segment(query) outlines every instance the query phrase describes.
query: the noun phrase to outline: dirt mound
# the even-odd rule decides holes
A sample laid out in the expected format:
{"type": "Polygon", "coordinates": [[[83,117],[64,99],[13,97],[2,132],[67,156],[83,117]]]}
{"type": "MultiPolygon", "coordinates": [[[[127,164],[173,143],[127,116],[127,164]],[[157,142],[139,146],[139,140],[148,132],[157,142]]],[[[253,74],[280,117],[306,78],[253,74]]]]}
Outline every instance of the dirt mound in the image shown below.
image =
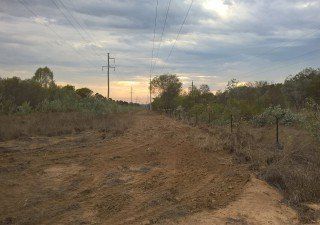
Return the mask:
{"type": "MultiPolygon", "coordinates": [[[[236,207],[229,204],[235,201],[249,213],[257,202],[252,200],[252,208],[245,208],[242,198],[244,188],[248,191],[247,183],[251,177],[245,165],[235,164],[230,156],[220,148],[208,150],[200,144],[215,138],[205,136],[201,130],[183,124],[163,116],[141,112],[134,116],[134,122],[132,126],[126,133],[111,139],[101,139],[101,134],[93,132],[65,137],[51,138],[33,138],[17,141],[4,142],[0,144],[0,148],[7,151],[1,151],[1,171],[0,178],[7,182],[1,182],[0,187],[1,192],[0,221],[16,224],[149,224],[189,223],[198,220],[200,215],[204,215],[203,222],[208,214],[200,214],[204,212],[215,212],[214,217],[220,218],[219,215],[228,215],[229,211],[219,211],[225,207],[232,207],[233,212],[224,222],[231,224],[240,224],[244,221],[250,221],[236,215],[236,207]]],[[[279,207],[279,214],[283,213],[279,207]]]]}
{"type": "Polygon", "coordinates": [[[178,224],[199,225],[216,225],[225,224],[248,225],[292,225],[299,224],[297,213],[292,209],[282,203],[281,204],[282,197],[279,192],[264,182],[253,177],[250,182],[246,186],[243,192],[238,199],[222,209],[216,211],[206,212],[202,212],[180,220],[178,224]]]}

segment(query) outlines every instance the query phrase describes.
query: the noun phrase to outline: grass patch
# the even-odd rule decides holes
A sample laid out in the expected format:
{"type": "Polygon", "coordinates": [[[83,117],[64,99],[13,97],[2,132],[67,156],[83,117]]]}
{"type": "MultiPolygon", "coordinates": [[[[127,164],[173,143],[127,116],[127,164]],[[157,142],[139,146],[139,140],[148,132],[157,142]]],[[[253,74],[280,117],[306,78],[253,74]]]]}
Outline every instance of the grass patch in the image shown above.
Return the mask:
{"type": "Polygon", "coordinates": [[[132,113],[128,112],[124,113],[118,113],[103,115],[99,115],[88,113],[71,112],[67,113],[34,113],[26,115],[0,115],[0,140],[6,140],[37,135],[51,136],[82,132],[85,130],[99,130],[107,132],[110,131],[114,132],[118,134],[127,129],[132,120],[132,113]]]}
{"type": "Polygon", "coordinates": [[[248,163],[250,167],[258,176],[277,188],[284,194],[284,201],[294,208],[298,211],[302,222],[311,222],[315,220],[316,214],[313,210],[308,210],[305,204],[311,202],[316,203],[320,201],[320,143],[306,131],[297,128],[282,126],[280,130],[280,139],[284,149],[278,149],[275,142],[275,128],[272,126],[260,128],[255,128],[248,125],[240,125],[232,135],[225,129],[220,129],[220,139],[223,148],[234,154],[236,160],[240,163],[248,163]]]}

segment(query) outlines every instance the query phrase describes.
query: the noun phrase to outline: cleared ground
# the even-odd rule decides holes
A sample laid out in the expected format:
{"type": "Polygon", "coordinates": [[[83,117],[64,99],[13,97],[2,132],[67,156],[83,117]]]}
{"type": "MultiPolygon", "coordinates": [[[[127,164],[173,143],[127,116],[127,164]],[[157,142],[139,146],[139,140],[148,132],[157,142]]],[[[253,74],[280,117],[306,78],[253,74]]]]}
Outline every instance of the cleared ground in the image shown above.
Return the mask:
{"type": "Polygon", "coordinates": [[[4,224],[177,224],[295,224],[297,216],[295,212],[280,203],[281,195],[261,181],[253,179],[245,165],[235,164],[231,156],[219,148],[210,151],[202,146],[203,131],[159,115],[141,112],[134,115],[132,126],[122,135],[110,135],[98,132],[87,132],[79,134],[56,137],[42,137],[28,138],[0,143],[0,220],[4,224]],[[267,208],[271,213],[266,213],[267,208]]]}

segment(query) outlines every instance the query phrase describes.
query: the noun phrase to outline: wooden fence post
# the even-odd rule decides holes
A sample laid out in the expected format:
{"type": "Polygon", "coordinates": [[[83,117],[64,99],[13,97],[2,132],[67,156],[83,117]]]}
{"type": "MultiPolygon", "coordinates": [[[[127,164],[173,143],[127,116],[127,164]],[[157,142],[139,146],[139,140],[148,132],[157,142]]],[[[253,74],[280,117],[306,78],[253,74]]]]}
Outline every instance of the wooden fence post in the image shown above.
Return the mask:
{"type": "Polygon", "coordinates": [[[232,134],[233,132],[233,116],[231,113],[230,120],[230,130],[232,134]]]}
{"type": "Polygon", "coordinates": [[[195,125],[199,124],[198,123],[198,113],[196,111],[195,118],[195,125]]]}

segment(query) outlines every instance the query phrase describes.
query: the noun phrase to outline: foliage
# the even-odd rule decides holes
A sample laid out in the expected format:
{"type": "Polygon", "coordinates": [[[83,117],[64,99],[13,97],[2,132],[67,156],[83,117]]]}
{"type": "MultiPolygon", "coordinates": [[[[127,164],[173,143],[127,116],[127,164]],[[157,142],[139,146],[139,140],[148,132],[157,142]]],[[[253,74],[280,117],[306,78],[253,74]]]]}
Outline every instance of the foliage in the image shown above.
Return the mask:
{"type": "Polygon", "coordinates": [[[76,92],[81,98],[88,98],[92,96],[93,92],[93,91],[88,88],[79,88],[81,89],[77,89],[76,92]]]}
{"type": "Polygon", "coordinates": [[[268,125],[275,124],[277,117],[279,121],[279,122],[284,125],[291,125],[302,121],[301,117],[299,115],[292,112],[288,109],[284,109],[279,106],[275,106],[277,107],[270,107],[266,109],[263,113],[257,116],[252,119],[253,124],[257,126],[263,126],[268,125]]]}
{"type": "Polygon", "coordinates": [[[32,112],[85,112],[97,114],[107,114],[113,112],[126,111],[138,106],[137,104],[130,104],[126,102],[118,102],[106,99],[106,98],[97,92],[94,96],[92,91],[87,88],[81,88],[76,90],[74,86],[68,85],[60,87],[54,84],[52,71],[46,67],[44,68],[39,68],[32,79],[23,80],[17,77],[0,79],[0,114],[28,114],[32,112]]]}
{"type": "Polygon", "coordinates": [[[22,105],[17,107],[18,114],[24,115],[29,114],[32,112],[32,108],[29,103],[30,102],[24,102],[22,105]]]}
{"type": "Polygon", "coordinates": [[[306,108],[304,111],[304,117],[303,124],[306,129],[319,141],[320,141],[320,105],[316,103],[313,99],[310,99],[307,101],[306,108]]]}
{"type": "Polygon", "coordinates": [[[291,105],[298,109],[305,107],[306,99],[311,98],[318,104],[320,104],[320,69],[307,68],[294,76],[289,76],[285,81],[283,86],[283,90],[291,105]]]}
{"type": "Polygon", "coordinates": [[[12,78],[0,79],[1,86],[0,84],[0,97],[1,113],[9,114],[16,111],[18,106],[22,105],[25,102],[29,102],[30,106],[34,107],[43,101],[47,96],[47,90],[38,83],[31,80],[22,80],[16,76],[12,78]]]}
{"type": "Polygon", "coordinates": [[[166,110],[173,109],[177,107],[177,98],[181,92],[182,84],[179,79],[176,75],[168,74],[164,75],[161,75],[154,78],[151,82],[151,89],[153,92],[158,94],[158,95],[154,100],[152,104],[153,108],[159,110],[163,109],[166,110]]]}
{"type": "MultiPolygon", "coordinates": [[[[216,123],[225,123],[229,120],[231,115],[237,121],[244,120],[249,121],[258,126],[263,126],[275,123],[277,117],[281,124],[288,125],[297,124],[304,125],[310,132],[317,133],[318,129],[318,120],[311,116],[312,109],[306,105],[306,99],[312,99],[316,104],[320,105],[320,69],[307,68],[294,76],[289,76],[284,83],[271,83],[266,81],[248,82],[240,82],[235,79],[229,81],[224,91],[218,91],[214,94],[210,92],[210,88],[206,83],[199,86],[192,85],[187,92],[181,93],[181,83],[176,75],[163,75],[155,78],[152,83],[155,92],[159,94],[153,101],[154,110],[176,109],[179,107],[183,109],[183,114],[190,114],[193,118],[196,114],[198,119],[210,117],[216,123]],[[171,91],[169,87],[173,83],[177,87],[170,98],[165,98],[171,91]],[[301,114],[303,107],[308,113],[301,114]],[[293,113],[293,111],[298,111],[298,113],[293,113]]],[[[176,113],[182,110],[175,110],[176,113]]]]}
{"type": "Polygon", "coordinates": [[[43,67],[45,68],[38,68],[35,73],[35,74],[32,78],[32,80],[38,83],[43,87],[47,88],[54,84],[53,76],[53,72],[47,67],[43,67]]]}

